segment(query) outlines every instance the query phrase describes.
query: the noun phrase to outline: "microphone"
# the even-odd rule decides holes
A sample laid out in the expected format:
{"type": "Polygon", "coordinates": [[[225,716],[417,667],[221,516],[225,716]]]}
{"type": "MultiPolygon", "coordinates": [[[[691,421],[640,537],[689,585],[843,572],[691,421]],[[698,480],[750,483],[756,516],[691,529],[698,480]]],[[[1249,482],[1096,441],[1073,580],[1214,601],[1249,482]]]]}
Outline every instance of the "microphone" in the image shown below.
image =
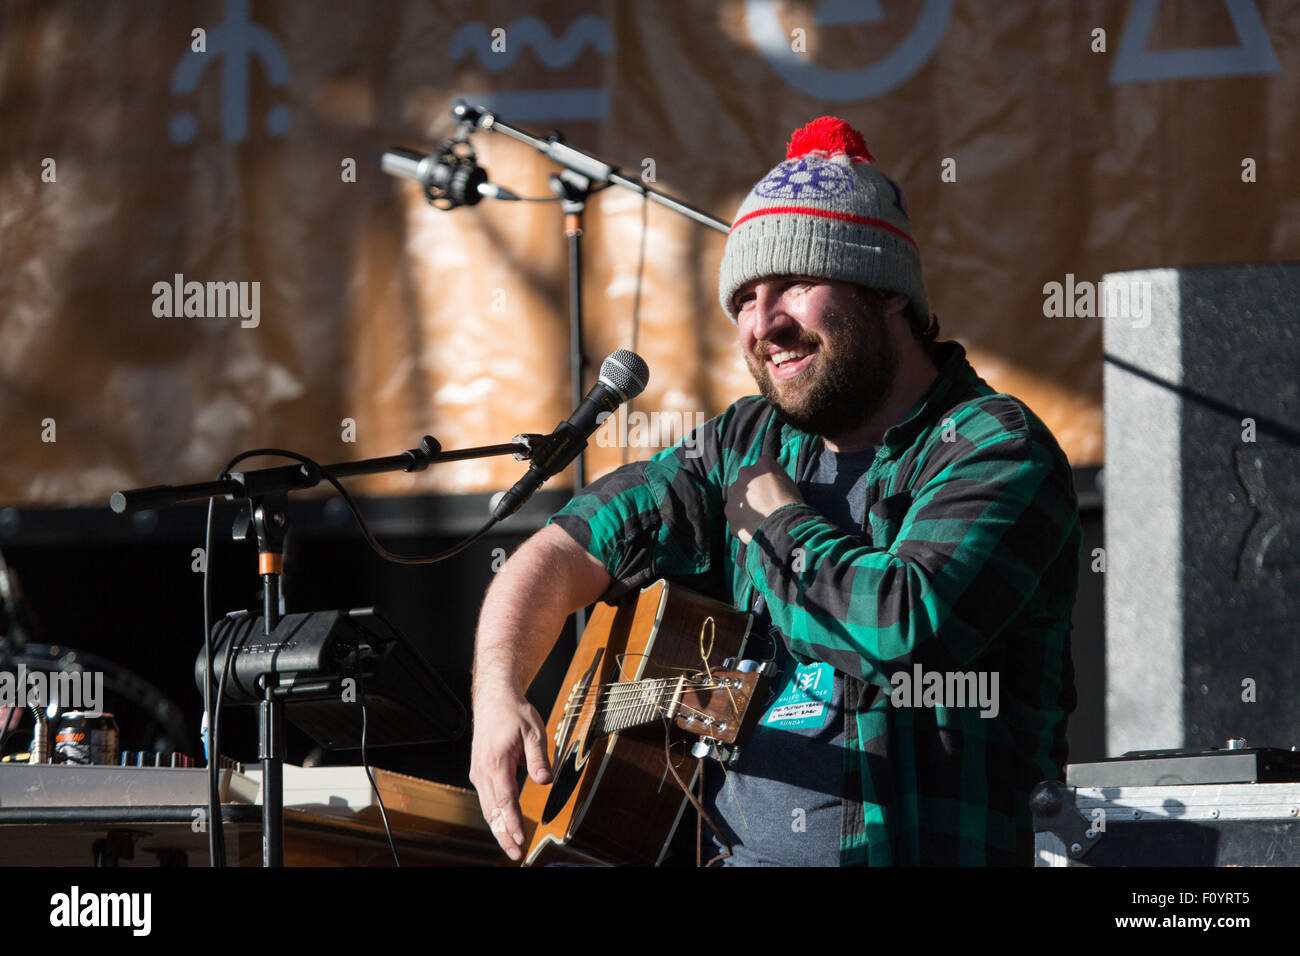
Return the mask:
{"type": "Polygon", "coordinates": [[[508,491],[504,493],[493,508],[493,517],[499,521],[514,513],[545,481],[567,467],[587,445],[587,439],[604,420],[604,416],[613,413],[624,403],[639,395],[648,384],[648,367],[640,356],[628,350],[620,349],[610,354],[602,364],[598,380],[572,415],[541,442],[526,474],[508,491]]]}
{"type": "Polygon", "coordinates": [[[487,182],[487,171],[478,165],[472,151],[468,156],[457,154],[455,147],[460,141],[452,140],[445,143],[434,153],[425,155],[412,150],[394,147],[381,156],[381,171],[396,177],[413,180],[422,184],[431,202],[441,198],[447,201],[447,208],[478,203],[481,199],[518,200],[518,196],[511,191],[487,182]]]}

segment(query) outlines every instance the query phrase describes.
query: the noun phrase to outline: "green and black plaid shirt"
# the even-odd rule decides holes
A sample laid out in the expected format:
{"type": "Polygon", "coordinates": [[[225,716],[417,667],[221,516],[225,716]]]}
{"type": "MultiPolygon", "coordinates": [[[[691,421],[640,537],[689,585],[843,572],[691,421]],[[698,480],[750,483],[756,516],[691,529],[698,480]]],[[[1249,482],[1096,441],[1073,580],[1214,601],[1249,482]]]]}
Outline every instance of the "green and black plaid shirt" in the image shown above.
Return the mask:
{"type": "Polygon", "coordinates": [[[724,515],[725,494],[741,468],[768,454],[796,480],[820,438],[781,423],[768,402],[756,396],[741,399],[678,445],[595,480],[551,519],[596,557],[615,580],[603,599],[613,601],[664,576],[748,610],[759,593],[797,660],[827,662],[845,677],[846,740],[841,863],[873,866],[1031,864],[1033,840],[1028,795],[1036,782],[1062,778],[1066,752],[1065,721],[1075,702],[1069,639],[1082,538],[1070,465],[1046,426],[1019,400],[993,391],[973,370],[958,342],[935,343],[932,354],[941,374],[901,424],[890,428],[868,473],[867,522],[854,540],[806,504],[784,505],[765,519],[748,548],[729,532],[724,515]],[[893,706],[891,674],[923,672],[997,672],[1000,701],[996,718],[981,717],[979,706],[893,706]]]}

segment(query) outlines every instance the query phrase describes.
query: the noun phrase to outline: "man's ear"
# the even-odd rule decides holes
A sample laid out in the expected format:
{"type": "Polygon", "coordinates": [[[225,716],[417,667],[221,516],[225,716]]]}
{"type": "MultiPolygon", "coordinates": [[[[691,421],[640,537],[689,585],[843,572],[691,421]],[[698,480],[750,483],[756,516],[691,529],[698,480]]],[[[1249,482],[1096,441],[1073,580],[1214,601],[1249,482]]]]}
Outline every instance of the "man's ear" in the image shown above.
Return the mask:
{"type": "Polygon", "coordinates": [[[910,298],[900,293],[893,293],[886,296],[883,300],[886,317],[891,318],[895,316],[903,317],[904,321],[908,321],[908,310],[910,306],[910,298]]]}

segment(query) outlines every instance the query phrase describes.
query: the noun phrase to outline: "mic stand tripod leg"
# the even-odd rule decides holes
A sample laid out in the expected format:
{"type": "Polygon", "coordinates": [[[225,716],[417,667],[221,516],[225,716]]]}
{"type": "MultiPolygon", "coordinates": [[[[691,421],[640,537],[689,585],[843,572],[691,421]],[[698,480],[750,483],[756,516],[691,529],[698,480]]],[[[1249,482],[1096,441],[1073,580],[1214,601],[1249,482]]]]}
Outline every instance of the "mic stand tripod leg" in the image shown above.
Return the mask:
{"type": "Polygon", "coordinates": [[[265,676],[260,680],[263,698],[258,705],[259,729],[259,755],[262,771],[263,821],[263,848],[262,863],[264,867],[280,867],[284,866],[283,819],[284,703],[275,695],[276,688],[265,676]]]}

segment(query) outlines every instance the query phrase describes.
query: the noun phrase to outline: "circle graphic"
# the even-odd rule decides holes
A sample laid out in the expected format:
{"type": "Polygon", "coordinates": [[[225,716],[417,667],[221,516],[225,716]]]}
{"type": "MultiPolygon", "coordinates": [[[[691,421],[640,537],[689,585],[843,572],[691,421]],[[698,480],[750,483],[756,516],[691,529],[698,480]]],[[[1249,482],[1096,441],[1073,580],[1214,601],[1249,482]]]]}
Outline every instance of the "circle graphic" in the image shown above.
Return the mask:
{"type": "MultiPolygon", "coordinates": [[[[911,32],[886,56],[861,68],[841,71],[818,66],[805,54],[793,51],[788,31],[780,18],[776,0],[745,0],[745,23],[750,38],[769,65],[791,86],[805,94],[832,102],[856,101],[878,96],[888,92],[912,77],[933,57],[944,35],[955,0],[925,0],[911,32]]],[[[843,26],[848,23],[881,20],[884,15],[880,2],[853,9],[846,4],[843,8],[855,14],[826,21],[825,26],[843,26]]]]}

